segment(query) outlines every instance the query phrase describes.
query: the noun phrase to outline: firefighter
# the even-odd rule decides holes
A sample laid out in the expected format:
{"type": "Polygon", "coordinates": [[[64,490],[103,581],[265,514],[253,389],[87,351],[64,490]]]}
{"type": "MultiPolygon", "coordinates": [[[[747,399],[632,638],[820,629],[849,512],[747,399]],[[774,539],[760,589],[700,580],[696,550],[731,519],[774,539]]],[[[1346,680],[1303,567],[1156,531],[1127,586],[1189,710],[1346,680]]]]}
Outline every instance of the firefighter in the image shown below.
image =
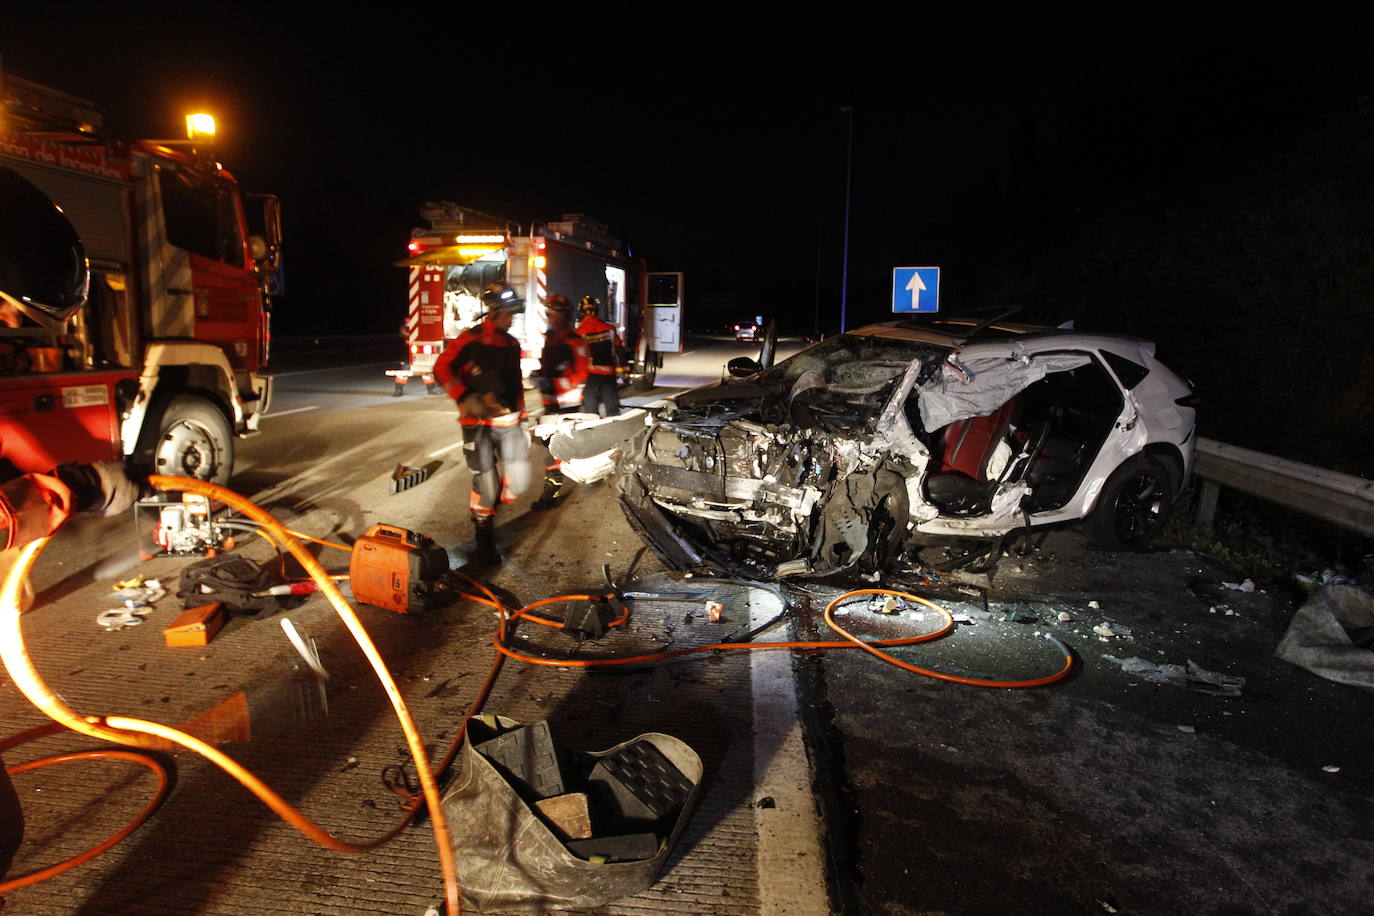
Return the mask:
{"type": "Polygon", "coordinates": [[[524,303],[507,283],[497,283],[487,287],[482,296],[484,312],[481,324],[462,333],[440,356],[434,370],[436,378],[457,405],[463,438],[463,449],[473,478],[470,506],[475,531],[476,559],[484,565],[497,565],[502,561],[495,542],[494,524],[497,502],[512,502],[529,486],[531,474],[525,428],[519,342],[508,332],[515,316],[524,312],[524,303]]]}
{"type": "MultiPolygon", "coordinates": [[[[541,364],[535,379],[542,396],[544,415],[551,415],[576,408],[561,402],[583,385],[588,373],[588,353],[585,341],[572,330],[572,305],[565,295],[554,293],[545,302],[548,325],[541,355],[541,364]]],[[[550,455],[545,469],[544,488],[540,498],[531,505],[531,509],[539,511],[555,508],[561,501],[564,478],[559,461],[550,455]]]]}
{"type": "Polygon", "coordinates": [[[617,375],[621,342],[615,327],[603,321],[599,316],[600,300],[591,296],[584,296],[580,304],[581,320],[576,331],[586,342],[591,359],[584,390],[583,411],[609,417],[617,416],[620,412],[617,375]]]}

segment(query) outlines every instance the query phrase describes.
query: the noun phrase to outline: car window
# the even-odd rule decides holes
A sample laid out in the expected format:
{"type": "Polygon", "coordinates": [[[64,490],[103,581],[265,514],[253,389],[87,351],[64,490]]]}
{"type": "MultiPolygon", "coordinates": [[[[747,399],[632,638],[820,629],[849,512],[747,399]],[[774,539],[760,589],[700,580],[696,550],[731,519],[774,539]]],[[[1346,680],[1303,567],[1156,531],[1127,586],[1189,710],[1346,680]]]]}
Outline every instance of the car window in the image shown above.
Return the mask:
{"type": "Polygon", "coordinates": [[[244,267],[244,245],[232,192],[217,182],[206,179],[188,170],[160,167],[160,184],[167,238],[170,243],[191,252],[238,267],[244,267]]]}
{"type": "Polygon", "coordinates": [[[1126,390],[1134,389],[1149,373],[1149,369],[1127,358],[1103,349],[1102,355],[1108,365],[1126,390]]]}

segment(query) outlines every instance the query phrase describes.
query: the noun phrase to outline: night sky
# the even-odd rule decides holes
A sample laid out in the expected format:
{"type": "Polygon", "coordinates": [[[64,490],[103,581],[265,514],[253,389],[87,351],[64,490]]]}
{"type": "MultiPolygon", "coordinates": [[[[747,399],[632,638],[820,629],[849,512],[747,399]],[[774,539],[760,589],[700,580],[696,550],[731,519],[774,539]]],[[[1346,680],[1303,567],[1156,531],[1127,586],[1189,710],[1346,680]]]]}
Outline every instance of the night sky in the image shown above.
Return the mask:
{"type": "Polygon", "coordinates": [[[849,324],[886,317],[892,266],[944,266],[945,304],[953,309],[1015,298],[1043,320],[1067,318],[1044,282],[1022,291],[1008,278],[1005,253],[1162,186],[1201,186],[1207,164],[1351,106],[1368,90],[1365,19],[1251,5],[1172,13],[1157,4],[1130,14],[1052,10],[945,15],[922,8],[818,17],[792,5],[752,14],[740,6],[580,6],[572,14],[510,4],[465,14],[373,4],[363,14],[325,8],[312,17],[270,6],[234,6],[232,21],[168,5],[49,3],[2,16],[0,51],[7,70],[103,104],[112,134],[177,136],[186,110],[202,106],[219,116],[219,156],[248,189],[278,193],[285,205],[288,294],[277,304],[277,333],[389,333],[403,310],[403,274],[394,267],[424,199],[446,199],[525,223],[581,211],[606,224],[657,268],[687,270],[691,324],[764,312],[799,330],[838,326],[850,115],[853,133],[848,299],[849,324]],[[995,284],[986,272],[996,262],[1004,272],[995,284]]]}

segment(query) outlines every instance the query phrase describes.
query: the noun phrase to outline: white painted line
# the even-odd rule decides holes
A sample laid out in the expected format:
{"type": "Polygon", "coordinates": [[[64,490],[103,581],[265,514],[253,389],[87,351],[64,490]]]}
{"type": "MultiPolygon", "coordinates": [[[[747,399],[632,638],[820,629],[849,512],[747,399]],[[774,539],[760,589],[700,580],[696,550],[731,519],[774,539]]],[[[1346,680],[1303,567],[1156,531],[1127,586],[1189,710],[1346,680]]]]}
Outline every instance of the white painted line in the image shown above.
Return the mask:
{"type": "MultiPolygon", "coordinates": [[[[812,788],[812,777],[803,741],[791,656],[788,651],[750,651],[754,735],[754,812],[759,841],[757,863],[760,912],[766,916],[826,915],[830,910],[826,885],[821,823],[812,788]],[[773,807],[759,807],[758,800],[771,797],[773,807]]],[[[765,623],[781,609],[775,596],[750,589],[750,627],[765,623]]]]}
{"type": "Polygon", "coordinates": [[[436,451],[429,453],[426,457],[437,457],[446,453],[455,448],[461,447],[463,443],[460,439],[459,441],[436,451]]]}
{"type": "Polygon", "coordinates": [[[284,411],[268,413],[263,415],[263,419],[267,419],[272,418],[319,409],[318,405],[313,405],[284,411]]]}
{"type": "Polygon", "coordinates": [[[344,371],[367,368],[388,367],[397,366],[397,362],[393,362],[358,364],[314,369],[296,370],[282,372],[278,371],[271,372],[274,378],[280,378],[314,373],[344,371]]]}

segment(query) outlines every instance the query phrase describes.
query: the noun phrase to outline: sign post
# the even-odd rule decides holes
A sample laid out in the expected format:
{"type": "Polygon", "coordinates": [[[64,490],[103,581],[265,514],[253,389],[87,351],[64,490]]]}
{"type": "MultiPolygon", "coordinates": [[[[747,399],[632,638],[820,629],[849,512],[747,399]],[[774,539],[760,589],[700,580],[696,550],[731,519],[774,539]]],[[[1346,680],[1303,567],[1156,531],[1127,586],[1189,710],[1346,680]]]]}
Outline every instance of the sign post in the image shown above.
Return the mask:
{"type": "Polygon", "coordinates": [[[897,267],[893,269],[892,306],[892,313],[937,313],[939,304],[939,267],[897,267]]]}

